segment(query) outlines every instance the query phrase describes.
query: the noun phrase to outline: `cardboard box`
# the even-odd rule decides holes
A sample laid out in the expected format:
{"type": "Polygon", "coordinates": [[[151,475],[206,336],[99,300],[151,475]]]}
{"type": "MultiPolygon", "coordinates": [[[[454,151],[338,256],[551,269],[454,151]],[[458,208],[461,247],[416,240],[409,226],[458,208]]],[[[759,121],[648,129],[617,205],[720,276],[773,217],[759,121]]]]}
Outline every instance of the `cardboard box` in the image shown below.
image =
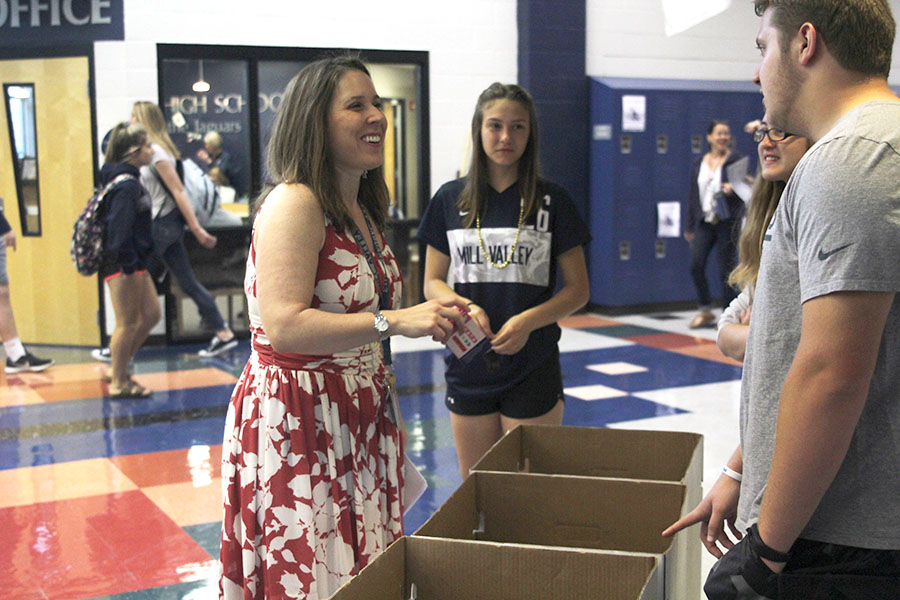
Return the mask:
{"type": "MultiPolygon", "coordinates": [[[[501,438],[474,467],[472,471],[555,474],[562,475],[676,482],[685,485],[685,498],[679,514],[670,523],[694,508],[702,500],[703,440],[701,435],[692,433],[581,427],[534,425],[520,425],[501,438]]],[[[673,572],[672,567],[666,569],[666,599],[687,598],[693,600],[702,596],[700,576],[702,552],[697,525],[676,537],[674,551],[679,557],[678,568],[685,570],[681,573],[673,572]]]]}
{"type": "Polygon", "coordinates": [[[584,427],[533,425],[519,425],[500,439],[471,470],[476,471],[520,472],[681,482],[691,491],[701,490],[703,445],[701,435],[690,433],[584,427]]]}
{"type": "Polygon", "coordinates": [[[396,542],[332,596],[330,600],[409,600],[415,583],[417,600],[570,600],[577,599],[638,600],[655,566],[655,560],[650,556],[581,551],[442,539],[406,537],[396,542]]]}
{"type": "Polygon", "coordinates": [[[431,537],[637,553],[656,556],[659,568],[642,596],[644,600],[697,599],[699,572],[689,570],[690,556],[684,556],[682,538],[697,534],[692,530],[679,532],[672,538],[663,538],[659,533],[681,515],[687,488],[680,483],[555,475],[486,472],[473,472],[438,510],[423,524],[413,537],[431,537]]]}

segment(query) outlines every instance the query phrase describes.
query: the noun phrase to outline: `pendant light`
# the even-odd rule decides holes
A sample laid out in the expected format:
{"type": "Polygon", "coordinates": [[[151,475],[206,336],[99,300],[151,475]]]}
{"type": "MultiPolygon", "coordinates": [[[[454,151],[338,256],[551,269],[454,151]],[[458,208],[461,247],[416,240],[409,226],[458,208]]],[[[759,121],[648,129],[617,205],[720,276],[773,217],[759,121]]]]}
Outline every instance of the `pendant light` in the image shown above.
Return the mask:
{"type": "Polygon", "coordinates": [[[204,79],[203,70],[203,61],[201,58],[199,61],[199,79],[193,83],[192,88],[193,92],[202,93],[208,92],[210,88],[210,84],[204,79]]]}

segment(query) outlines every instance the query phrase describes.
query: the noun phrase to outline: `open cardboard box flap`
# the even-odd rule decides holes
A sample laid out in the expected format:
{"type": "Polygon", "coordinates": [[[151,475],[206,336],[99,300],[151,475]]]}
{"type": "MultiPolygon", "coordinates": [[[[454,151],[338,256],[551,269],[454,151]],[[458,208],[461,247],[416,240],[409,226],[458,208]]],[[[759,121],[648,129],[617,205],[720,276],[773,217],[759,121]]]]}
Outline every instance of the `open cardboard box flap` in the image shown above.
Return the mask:
{"type": "Polygon", "coordinates": [[[669,481],[688,483],[687,479],[693,475],[692,466],[697,465],[702,470],[702,436],[694,433],[543,425],[519,425],[499,440],[472,469],[476,471],[524,472],[596,477],[606,477],[669,481]]]}
{"type": "Polygon", "coordinates": [[[680,517],[685,491],[683,484],[594,478],[577,478],[553,475],[474,472],[414,535],[421,536],[517,543],[662,554],[669,550],[674,538],[663,538],[659,533],[680,517]]]}
{"type": "Polygon", "coordinates": [[[441,539],[407,537],[397,541],[353,579],[337,591],[329,600],[409,600],[415,583],[417,600],[459,600],[465,598],[492,600],[571,600],[575,598],[602,598],[606,600],[638,600],[656,565],[655,559],[651,556],[584,551],[441,539]]]}

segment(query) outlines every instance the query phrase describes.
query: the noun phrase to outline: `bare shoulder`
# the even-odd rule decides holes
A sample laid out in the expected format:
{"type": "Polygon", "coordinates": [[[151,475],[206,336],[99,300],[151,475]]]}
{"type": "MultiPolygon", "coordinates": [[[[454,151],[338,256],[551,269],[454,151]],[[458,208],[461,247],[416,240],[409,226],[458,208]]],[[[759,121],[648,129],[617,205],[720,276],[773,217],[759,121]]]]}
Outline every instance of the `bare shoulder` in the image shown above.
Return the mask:
{"type": "Polygon", "coordinates": [[[258,237],[271,231],[280,235],[285,234],[323,241],[325,217],[320,203],[309,187],[303,184],[280,184],[268,194],[257,216],[255,227],[258,237]]]}

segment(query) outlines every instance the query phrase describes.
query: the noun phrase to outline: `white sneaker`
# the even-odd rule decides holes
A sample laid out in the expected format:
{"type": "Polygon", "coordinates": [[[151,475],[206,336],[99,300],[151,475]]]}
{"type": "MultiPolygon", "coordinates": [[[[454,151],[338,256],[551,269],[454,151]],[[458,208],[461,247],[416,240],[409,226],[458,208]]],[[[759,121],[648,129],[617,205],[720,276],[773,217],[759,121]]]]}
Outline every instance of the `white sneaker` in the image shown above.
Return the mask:
{"type": "Polygon", "coordinates": [[[225,352],[237,346],[238,345],[238,341],[235,336],[226,341],[221,340],[218,336],[213,336],[208,347],[199,351],[198,354],[201,357],[213,357],[225,352]]]}
{"type": "Polygon", "coordinates": [[[91,355],[95,360],[103,362],[111,362],[111,355],[109,347],[104,347],[102,348],[96,348],[91,351],[91,355]]]}

